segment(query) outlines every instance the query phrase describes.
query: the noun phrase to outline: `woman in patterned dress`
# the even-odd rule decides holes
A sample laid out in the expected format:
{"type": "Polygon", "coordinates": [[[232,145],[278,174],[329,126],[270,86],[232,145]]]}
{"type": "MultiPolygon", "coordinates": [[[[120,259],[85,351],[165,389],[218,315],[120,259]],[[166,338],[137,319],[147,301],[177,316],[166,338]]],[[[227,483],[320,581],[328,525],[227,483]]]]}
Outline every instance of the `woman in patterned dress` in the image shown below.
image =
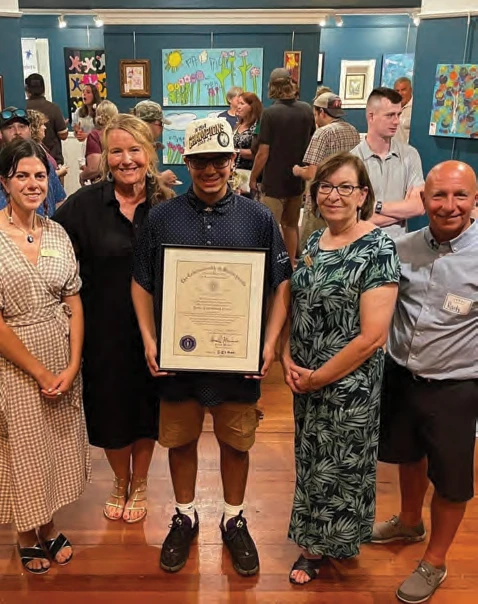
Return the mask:
{"type": "Polygon", "coordinates": [[[347,153],[340,153],[327,158],[318,168],[310,193],[328,227],[311,235],[291,280],[292,312],[290,335],[283,349],[283,364],[286,381],[294,393],[296,486],[288,537],[301,548],[301,555],[293,566],[289,578],[292,583],[302,584],[316,578],[323,557],[340,559],[358,555],[360,544],[370,538],[375,510],[375,477],[378,441],[379,403],[384,357],[383,348],[396,301],[399,266],[394,243],[384,232],[368,221],[374,209],[374,194],[365,168],[361,160],[347,153]]]}
{"type": "Polygon", "coordinates": [[[7,207],[0,212],[0,523],[14,522],[18,532],[18,546],[23,566],[31,573],[40,574],[48,571],[51,559],[61,565],[69,562],[73,554],[69,541],[54,527],[53,516],[57,510],[79,498],[89,476],[89,454],[86,429],[82,405],[80,367],[83,336],[83,315],[79,294],[80,284],[75,257],[71,243],[62,227],[36,214],[36,210],[46,199],[50,166],[42,148],[31,140],[18,140],[7,145],[0,153],[0,179],[8,198],[7,207]]]}

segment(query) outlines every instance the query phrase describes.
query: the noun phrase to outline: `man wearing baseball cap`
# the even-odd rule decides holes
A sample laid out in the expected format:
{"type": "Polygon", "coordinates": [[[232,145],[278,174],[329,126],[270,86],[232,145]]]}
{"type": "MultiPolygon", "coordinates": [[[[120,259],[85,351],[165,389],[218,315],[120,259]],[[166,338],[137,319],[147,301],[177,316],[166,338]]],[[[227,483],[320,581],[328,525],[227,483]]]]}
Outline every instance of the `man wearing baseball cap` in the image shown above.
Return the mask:
{"type": "Polygon", "coordinates": [[[276,68],[271,73],[269,81],[269,98],[274,100],[274,104],[264,110],[261,117],[258,139],[259,145],[250,179],[250,188],[254,191],[259,174],[263,173],[262,187],[264,192],[261,200],[273,213],[277,222],[281,225],[287,250],[293,260],[296,255],[298,240],[298,224],[305,186],[301,178],[294,175],[292,171],[293,166],[301,161],[315,129],[314,117],[310,105],[296,99],[297,86],[286,68],[276,68]]]}
{"type": "MultiPolygon", "coordinates": [[[[149,125],[156,146],[156,150],[162,150],[165,146],[159,141],[164,129],[164,125],[170,125],[171,121],[165,118],[163,112],[161,105],[151,100],[145,100],[139,102],[130,112],[149,125]]],[[[177,177],[173,171],[169,169],[161,172],[162,179],[167,186],[172,186],[177,182],[177,177]]]]}
{"type": "Polygon", "coordinates": [[[191,543],[199,530],[199,519],[194,498],[197,472],[197,449],[206,407],[214,418],[214,429],[220,448],[224,503],[220,527],[223,540],[230,552],[234,568],[242,575],[254,575],[259,569],[258,554],[243,514],[243,505],[249,465],[249,450],[253,444],[260,414],[256,406],[260,393],[260,381],[235,373],[182,373],[178,376],[158,371],[156,340],[161,337],[161,327],[154,315],[153,308],[159,308],[162,290],[162,244],[232,248],[263,248],[268,249],[267,290],[271,297],[271,307],[265,333],[261,377],[265,377],[274,358],[275,346],[287,316],[291,266],[280,232],[272,214],[264,205],[235,194],[228,184],[235,158],[232,129],[227,121],[219,118],[194,120],[186,127],[184,159],[193,183],[187,193],[158,205],[151,210],[136,251],[133,275],[132,296],[143,338],[147,362],[152,375],[159,377],[160,399],[160,444],[169,449],[170,469],[176,502],[170,530],[163,544],[160,565],[166,571],[177,572],[186,564],[191,543]]]}
{"type": "MultiPolygon", "coordinates": [[[[12,106],[6,108],[0,112],[0,126],[1,142],[5,145],[18,138],[26,140],[31,138],[30,124],[26,111],[12,106]]],[[[50,166],[47,201],[48,211],[48,215],[52,216],[55,210],[57,204],[65,199],[66,194],[53,166],[50,161],[50,166]]],[[[0,210],[7,206],[7,197],[2,186],[0,184],[0,210]]],[[[40,214],[44,214],[43,203],[37,211],[40,214]]]]}
{"type": "MultiPolygon", "coordinates": [[[[313,101],[315,121],[317,128],[310,142],[302,161],[304,168],[296,164],[293,168],[293,174],[307,181],[313,180],[318,166],[321,162],[334,153],[343,152],[348,152],[360,143],[360,135],[356,128],[342,119],[345,114],[342,108],[342,102],[339,96],[331,92],[324,92],[313,101]]],[[[325,225],[323,220],[313,214],[310,194],[307,194],[304,206],[301,234],[301,249],[303,249],[307,240],[312,233],[325,225]]]]}

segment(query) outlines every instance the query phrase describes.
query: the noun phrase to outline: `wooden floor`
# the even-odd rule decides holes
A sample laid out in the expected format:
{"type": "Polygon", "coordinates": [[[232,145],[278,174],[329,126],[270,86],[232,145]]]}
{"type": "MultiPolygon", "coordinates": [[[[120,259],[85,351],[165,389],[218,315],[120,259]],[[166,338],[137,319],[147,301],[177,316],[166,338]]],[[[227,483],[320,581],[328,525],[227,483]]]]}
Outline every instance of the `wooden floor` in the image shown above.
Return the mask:
{"type": "MultiPolygon", "coordinates": [[[[111,473],[102,451],[94,450],[93,481],[80,501],[57,514],[57,524],[75,546],[74,561],[64,568],[56,566],[46,575],[37,577],[23,572],[14,545],[16,536],[10,526],[0,526],[0,604],[131,604],[214,604],[218,603],[317,604],[385,604],[397,602],[394,593],[399,582],[411,572],[424,550],[424,544],[376,546],[366,545],[357,559],[331,564],[322,569],[320,579],[305,587],[292,586],[288,581],[288,572],[297,555],[296,547],[286,537],[294,484],[293,431],[290,395],[283,383],[279,367],[275,366],[264,387],[261,403],[265,413],[251,457],[251,469],[246,501],[246,515],[260,554],[261,570],[257,577],[245,578],[236,575],[222,546],[218,524],[221,513],[221,490],[218,469],[218,449],[208,421],[200,442],[200,466],[197,495],[201,525],[198,544],[193,546],[188,564],[179,574],[171,575],[159,570],[158,560],[162,541],[167,532],[172,510],[173,495],[167,467],[166,451],[157,447],[150,475],[150,509],[146,521],[138,526],[108,521],[102,516],[102,507],[111,487],[111,473]]],[[[447,580],[432,599],[433,604],[476,604],[478,600],[478,502],[476,497],[469,505],[466,516],[449,556],[447,580]]],[[[385,518],[397,511],[398,495],[395,467],[380,466],[378,473],[378,517],[385,518]]],[[[429,525],[429,512],[426,508],[425,519],[429,525]]]]}

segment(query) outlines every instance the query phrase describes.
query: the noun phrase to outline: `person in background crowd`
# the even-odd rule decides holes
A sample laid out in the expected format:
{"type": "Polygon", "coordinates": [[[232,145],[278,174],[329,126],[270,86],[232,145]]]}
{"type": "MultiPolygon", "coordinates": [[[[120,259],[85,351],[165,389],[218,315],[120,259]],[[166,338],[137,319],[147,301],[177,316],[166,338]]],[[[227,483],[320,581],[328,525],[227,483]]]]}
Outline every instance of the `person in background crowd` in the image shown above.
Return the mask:
{"type": "Polygon", "coordinates": [[[54,217],[65,229],[71,238],[79,264],[83,287],[81,292],[85,317],[85,338],[83,358],[84,403],[89,439],[92,445],[103,448],[115,476],[113,489],[102,512],[109,519],[134,523],[143,519],[147,512],[146,492],[148,471],[158,433],[158,405],[157,386],[146,366],[141,338],[131,298],[131,280],[133,248],[151,207],[173,195],[162,184],[157,171],[157,157],[149,127],[142,121],[131,115],[119,114],[108,123],[104,131],[103,180],[77,191],[62,205],[54,217]]]}
{"type": "Polygon", "coordinates": [[[67,174],[68,168],[64,166],[59,167],[55,159],[50,154],[48,150],[43,143],[45,136],[48,119],[46,115],[36,110],[27,110],[27,115],[30,125],[31,138],[43,148],[49,161],[55,170],[56,174],[60,179],[67,174]]]}
{"type": "MultiPolygon", "coordinates": [[[[2,141],[4,145],[17,139],[27,140],[31,138],[30,126],[27,113],[25,110],[11,106],[0,112],[0,130],[2,141]]],[[[48,192],[45,204],[40,204],[37,211],[42,216],[46,210],[48,216],[52,216],[56,208],[65,198],[66,194],[56,173],[53,164],[50,164],[50,168],[48,178],[48,192]]],[[[7,195],[3,187],[0,186],[0,209],[4,208],[7,204],[7,195]]]]}
{"type": "Polygon", "coordinates": [[[425,552],[415,571],[399,587],[396,594],[402,602],[413,603],[427,601],[447,576],[446,556],[463,518],[468,501],[474,497],[474,454],[478,413],[478,314],[476,268],[478,253],[478,227],[471,214],[478,200],[476,175],[470,165],[457,161],[447,161],[434,167],[428,174],[422,197],[430,225],[400,238],[396,242],[402,268],[398,299],[387,346],[387,357],[382,396],[379,459],[384,462],[399,464],[401,512],[389,520],[375,523],[371,542],[386,544],[396,540],[411,543],[423,541],[426,535],[422,513],[425,495],[430,481],[435,488],[431,502],[431,533],[425,552]]]}
{"type": "Polygon", "coordinates": [[[330,88],[326,86],[321,85],[317,87],[314,99],[313,98],[312,102],[319,96],[320,96],[325,93],[333,93],[333,90],[330,88]]]}
{"type": "Polygon", "coordinates": [[[45,85],[43,77],[39,73],[35,73],[28,76],[25,80],[25,88],[27,95],[27,99],[26,106],[27,110],[34,110],[43,113],[47,118],[45,136],[42,143],[56,162],[57,166],[64,166],[64,161],[61,141],[66,140],[68,136],[68,131],[67,124],[58,105],[49,101],[45,97],[45,85]]]}
{"type": "Polygon", "coordinates": [[[394,243],[387,235],[368,221],[373,211],[374,194],[367,172],[361,160],[348,153],[339,153],[326,158],[319,166],[311,191],[314,211],[317,204],[328,227],[311,234],[291,280],[292,307],[291,312],[290,342],[286,340],[282,354],[285,380],[294,393],[296,476],[296,488],[288,536],[303,550],[289,574],[291,583],[302,584],[315,579],[324,558],[346,558],[358,556],[361,543],[370,539],[375,512],[375,480],[378,443],[380,392],[384,361],[383,350],[395,304],[399,277],[399,265],[394,243]]]}
{"type": "MultiPolygon", "coordinates": [[[[150,128],[157,150],[161,150],[164,149],[164,145],[160,141],[165,125],[171,125],[171,121],[165,118],[163,112],[161,105],[151,100],[146,100],[144,101],[140,101],[131,111],[131,113],[143,121],[147,123],[150,128]]],[[[177,177],[173,171],[169,169],[164,171],[160,172],[161,177],[165,185],[169,187],[173,186],[177,182],[177,177]]]]}
{"type": "Polygon", "coordinates": [[[88,134],[94,129],[95,125],[94,121],[97,107],[102,100],[97,87],[92,84],[84,84],[82,92],[82,105],[75,112],[72,117],[72,126],[75,138],[80,142],[84,142],[86,139],[88,134]]]}
{"type": "Polygon", "coordinates": [[[298,243],[298,225],[302,203],[304,186],[303,180],[292,173],[293,166],[301,162],[315,129],[315,123],[313,113],[309,104],[295,99],[296,87],[287,69],[283,68],[276,68],[271,73],[269,81],[269,97],[274,100],[273,105],[262,112],[258,141],[259,145],[255,158],[250,181],[250,187],[253,192],[257,189],[257,178],[263,173],[262,189],[263,193],[261,200],[273,213],[277,223],[281,225],[285,243],[290,259],[295,260],[298,243]]]}
{"type": "Polygon", "coordinates": [[[413,93],[412,84],[409,78],[405,77],[401,77],[396,80],[394,84],[394,90],[400,94],[401,98],[402,112],[400,118],[400,125],[395,136],[399,142],[405,143],[409,142],[411,118],[413,101],[413,93]]]}
{"type": "Polygon", "coordinates": [[[271,305],[266,328],[262,356],[263,361],[261,377],[265,377],[274,358],[276,343],[286,318],[288,302],[288,282],[292,270],[279,230],[270,211],[261,204],[233,193],[228,184],[234,160],[233,133],[228,123],[221,118],[194,120],[186,127],[184,160],[192,178],[192,186],[187,193],[156,207],[150,212],[135,255],[132,295],[142,334],[146,357],[151,373],[160,379],[160,444],[169,449],[169,464],[176,502],[169,533],[162,546],[160,565],[166,571],[177,572],[187,563],[191,543],[199,530],[199,519],[196,511],[195,494],[198,457],[197,447],[207,407],[214,419],[214,432],[219,443],[224,500],[224,512],[220,524],[222,538],[231,555],[234,568],[242,575],[255,575],[260,567],[255,543],[249,533],[243,511],[249,464],[249,449],[253,446],[260,413],[256,405],[260,392],[260,382],[235,373],[182,373],[176,376],[160,372],[157,363],[157,342],[162,327],[155,322],[153,307],[157,308],[162,292],[162,244],[212,246],[232,248],[264,248],[269,251],[266,290],[270,294],[271,305]]]}
{"type": "Polygon", "coordinates": [[[260,99],[253,93],[246,92],[239,95],[236,111],[236,115],[238,119],[238,124],[234,132],[234,147],[236,152],[236,156],[234,168],[234,173],[242,176],[237,192],[240,194],[249,194],[249,180],[254,161],[254,157],[252,149],[252,144],[256,126],[260,119],[263,108],[260,99]]]}
{"type": "Polygon", "coordinates": [[[401,96],[393,90],[385,87],[373,89],[367,101],[366,114],[368,129],[366,138],[350,152],[360,157],[365,164],[374,190],[376,202],[371,221],[382,228],[394,239],[406,233],[407,229],[407,219],[424,215],[424,210],[420,195],[424,184],[421,159],[416,149],[407,144],[403,144],[396,140],[395,135],[400,124],[401,106],[401,96]]]}
{"type": "Polygon", "coordinates": [[[80,182],[83,186],[87,182],[93,183],[101,178],[101,172],[102,140],[102,134],[109,121],[118,114],[118,110],[115,104],[108,100],[102,100],[96,108],[95,125],[95,129],[91,131],[88,135],[86,142],[85,158],[86,164],[81,168],[80,177],[80,182]]]}
{"type": "Polygon", "coordinates": [[[47,572],[52,560],[61,566],[67,564],[73,556],[71,542],[55,528],[54,516],[58,509],[78,500],[90,475],[89,449],[82,403],[80,370],[83,335],[83,315],[79,291],[81,284],[76,260],[69,237],[58,224],[37,215],[37,208],[46,201],[50,165],[43,149],[33,141],[19,138],[6,145],[0,152],[0,179],[8,197],[8,205],[0,213],[0,524],[14,522],[18,534],[18,547],[22,565],[29,573],[40,574],[47,572]]]}
{"type": "Polygon", "coordinates": [[[239,96],[244,92],[242,88],[234,86],[227,91],[226,98],[229,105],[228,109],[218,114],[218,117],[221,118],[226,119],[230,125],[233,131],[236,127],[238,122],[238,117],[236,113],[238,104],[239,96]]]}
{"type": "MultiPolygon", "coordinates": [[[[356,128],[342,119],[345,114],[342,108],[342,102],[340,97],[331,92],[326,92],[316,97],[313,104],[315,121],[317,128],[313,135],[302,162],[307,165],[303,167],[296,164],[293,168],[293,173],[306,181],[310,181],[314,178],[318,165],[325,159],[334,153],[343,152],[348,152],[360,143],[360,136],[356,128]]],[[[312,212],[312,201],[310,195],[307,193],[302,222],[301,249],[312,233],[325,225],[323,220],[312,212]]]]}

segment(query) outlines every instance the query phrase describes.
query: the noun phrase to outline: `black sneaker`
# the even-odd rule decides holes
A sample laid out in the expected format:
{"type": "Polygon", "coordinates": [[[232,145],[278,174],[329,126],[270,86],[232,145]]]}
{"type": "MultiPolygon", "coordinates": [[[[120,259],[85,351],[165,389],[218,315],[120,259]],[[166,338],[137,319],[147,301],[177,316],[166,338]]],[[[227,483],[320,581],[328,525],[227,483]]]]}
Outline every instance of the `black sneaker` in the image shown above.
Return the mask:
{"type": "Polygon", "coordinates": [[[231,518],[224,527],[224,514],[221,520],[220,526],[223,540],[231,555],[234,568],[239,574],[247,576],[253,575],[257,573],[259,569],[259,560],[257,550],[254,542],[247,528],[247,522],[243,515],[242,510],[239,515],[231,518]]]}
{"type": "Polygon", "coordinates": [[[170,572],[177,572],[183,568],[187,561],[189,554],[191,544],[198,533],[199,523],[197,512],[195,510],[195,523],[192,527],[192,522],[189,516],[180,513],[178,508],[176,508],[176,513],[172,518],[172,522],[170,525],[170,530],[166,538],[163,543],[160,559],[160,567],[164,570],[170,572]]]}

